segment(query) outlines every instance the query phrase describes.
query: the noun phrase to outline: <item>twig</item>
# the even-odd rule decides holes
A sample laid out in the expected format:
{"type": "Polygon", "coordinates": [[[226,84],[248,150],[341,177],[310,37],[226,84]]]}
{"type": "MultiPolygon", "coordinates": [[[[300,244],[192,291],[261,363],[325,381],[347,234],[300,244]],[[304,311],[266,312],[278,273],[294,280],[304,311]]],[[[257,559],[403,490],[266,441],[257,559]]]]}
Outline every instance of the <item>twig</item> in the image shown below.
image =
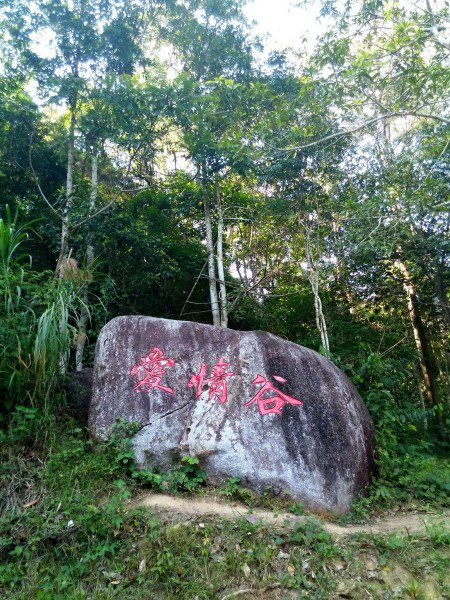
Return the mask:
{"type": "Polygon", "coordinates": [[[384,352],[381,355],[381,357],[383,357],[392,350],[398,345],[402,343],[408,336],[409,335],[405,335],[402,339],[398,341],[384,352]]]}
{"type": "Polygon", "coordinates": [[[275,583],[267,586],[261,589],[250,589],[252,588],[238,590],[229,594],[222,596],[220,600],[229,600],[245,594],[263,593],[272,589],[281,587],[281,584],[275,583]]]}
{"type": "MultiPolygon", "coordinates": [[[[184,310],[186,306],[186,305],[189,301],[190,297],[191,297],[198,282],[203,273],[204,270],[208,262],[208,258],[204,264],[192,287],[190,292],[184,304],[180,313],[179,318],[184,314],[184,310]]],[[[185,314],[189,314],[191,313],[187,313],[185,314]]],[[[209,303],[210,302],[206,303],[209,304],[209,303]]],[[[209,313],[209,308],[208,311],[209,313]]]]}

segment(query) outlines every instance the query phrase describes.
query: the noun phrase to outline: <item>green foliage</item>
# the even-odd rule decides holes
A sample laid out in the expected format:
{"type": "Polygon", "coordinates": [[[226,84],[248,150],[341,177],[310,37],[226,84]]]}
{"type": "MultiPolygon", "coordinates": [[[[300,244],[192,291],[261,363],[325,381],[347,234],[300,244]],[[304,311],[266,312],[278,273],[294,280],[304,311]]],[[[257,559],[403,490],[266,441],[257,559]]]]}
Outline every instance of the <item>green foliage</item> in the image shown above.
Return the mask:
{"type": "MultiPolygon", "coordinates": [[[[27,461],[26,483],[13,510],[9,510],[0,521],[0,590],[11,598],[19,597],[28,589],[38,590],[44,596],[73,598],[80,594],[90,596],[99,592],[108,597],[115,592],[149,594],[157,592],[185,594],[189,598],[195,592],[206,598],[215,597],[224,586],[263,579],[268,584],[279,582],[278,567],[273,570],[281,547],[292,551],[292,565],[298,565],[300,549],[307,556],[316,555],[317,564],[331,553],[329,535],[323,535],[317,524],[311,522],[280,538],[260,527],[244,521],[240,524],[207,522],[182,525],[165,525],[142,511],[128,509],[126,503],[130,494],[126,481],[120,474],[129,464],[123,455],[113,458],[118,451],[118,440],[126,439],[118,431],[115,444],[103,445],[100,452],[92,452],[91,445],[79,428],[68,422],[49,442],[52,447],[51,453],[27,461]],[[25,488],[32,494],[25,496],[25,488]],[[35,576],[29,577],[32,568],[35,576]]],[[[193,469],[197,468],[197,460],[191,458],[181,462],[182,468],[172,479],[178,485],[191,487],[193,469]]],[[[21,454],[16,441],[16,455],[2,462],[2,476],[27,457],[21,454]]],[[[120,428],[124,434],[126,429],[123,423],[120,428]]]]}
{"type": "MultiPolygon", "coordinates": [[[[355,369],[347,366],[348,371],[363,397],[374,421],[376,432],[376,471],[373,483],[367,492],[367,497],[360,498],[354,505],[352,511],[346,520],[365,521],[373,510],[382,510],[400,504],[444,506],[448,504],[448,479],[450,475],[448,463],[445,458],[435,454],[433,441],[425,427],[426,421],[434,417],[435,410],[411,410],[411,394],[417,393],[415,389],[410,387],[411,381],[402,369],[403,361],[384,358],[378,353],[369,353],[364,361],[355,369]]],[[[366,346],[362,346],[361,351],[367,352],[366,346]]]]}
{"type": "Polygon", "coordinates": [[[196,491],[200,487],[206,483],[206,472],[199,467],[200,462],[197,457],[187,456],[183,456],[180,462],[174,466],[166,477],[167,487],[170,491],[177,492],[185,491],[190,492],[196,491]]]}
{"type": "MultiPolygon", "coordinates": [[[[205,253],[200,241],[200,237],[193,218],[198,208],[198,188],[185,178],[173,177],[163,186],[141,193],[124,207],[120,214],[110,215],[100,229],[95,231],[97,242],[104,252],[98,256],[98,273],[107,272],[114,282],[114,291],[105,301],[108,317],[123,314],[150,314],[163,317],[178,318],[185,302],[205,262],[205,253]],[[109,261],[108,256],[116,256],[115,261],[109,261]],[[127,272],[127,277],[122,276],[123,272],[127,272]]],[[[194,291],[191,300],[199,303],[207,301],[207,288],[202,280],[194,291]]],[[[94,277],[91,290],[98,295],[98,284],[94,277]]],[[[195,319],[207,318],[206,313],[190,315],[195,319]]],[[[104,324],[104,314],[99,326],[104,324]]]]}
{"type": "Polygon", "coordinates": [[[0,332],[0,387],[2,398],[1,412],[10,411],[16,419],[23,408],[37,407],[45,413],[49,408],[61,375],[67,365],[70,347],[76,332],[72,323],[77,311],[82,304],[76,284],[56,279],[48,272],[37,273],[29,268],[30,258],[25,254],[19,254],[21,245],[27,240],[27,226],[21,228],[17,224],[17,214],[13,219],[7,207],[5,220],[0,218],[0,284],[3,294],[3,301],[0,308],[1,327],[0,332]],[[16,404],[19,404],[18,412],[14,412],[16,404]]]}
{"type": "Polygon", "coordinates": [[[450,545],[450,531],[448,527],[444,521],[442,524],[426,524],[426,528],[427,534],[433,543],[435,547],[450,545]]]}
{"type": "Polygon", "coordinates": [[[12,217],[10,207],[6,205],[6,220],[0,217],[0,283],[3,293],[3,312],[5,316],[9,316],[16,312],[20,303],[21,295],[21,287],[20,285],[23,281],[24,273],[23,262],[25,258],[32,259],[25,254],[17,256],[17,251],[27,238],[26,227],[20,228],[17,227],[17,213],[12,217]]]}
{"type": "Polygon", "coordinates": [[[300,516],[304,514],[304,506],[302,502],[297,502],[289,507],[290,512],[295,515],[300,516]]]}
{"type": "Polygon", "coordinates": [[[240,483],[240,478],[236,477],[228,478],[221,490],[224,496],[235,499],[238,499],[241,490],[240,483]]]}
{"type": "MultiPolygon", "coordinates": [[[[215,598],[240,588],[293,590],[319,598],[331,597],[343,580],[371,590],[386,569],[394,569],[395,564],[403,565],[422,588],[421,568],[429,569],[440,582],[447,566],[448,531],[441,525],[428,526],[426,536],[390,534],[386,536],[363,536],[333,540],[314,518],[277,531],[241,518],[237,523],[206,519],[192,519],[185,523],[161,521],[149,512],[130,508],[128,501],[136,488],[135,470],[127,441],[136,429],[134,425],[119,423],[109,442],[96,446],[77,423],[65,420],[54,423],[44,447],[23,445],[23,428],[40,417],[27,410],[15,423],[0,448],[0,480],[7,484],[0,487],[0,594],[13,600],[25,597],[78,598],[126,596],[130,598],[164,596],[215,598]],[[368,578],[364,559],[369,551],[377,560],[377,568],[381,571],[376,580],[368,578]]],[[[192,482],[198,475],[198,461],[190,457],[178,464],[178,470],[164,477],[174,482],[174,489],[192,490],[192,482]]],[[[239,482],[234,480],[226,487],[234,494],[239,482]]],[[[149,484],[138,479],[139,486],[149,484]]]]}
{"type": "Polygon", "coordinates": [[[171,466],[165,471],[158,469],[148,470],[138,468],[135,462],[135,456],[132,447],[132,437],[139,429],[139,425],[119,420],[114,426],[105,446],[110,453],[113,472],[130,478],[139,485],[157,490],[168,491],[175,493],[194,492],[206,484],[206,473],[200,467],[200,462],[197,457],[189,456],[181,456],[174,455],[171,466]]]}

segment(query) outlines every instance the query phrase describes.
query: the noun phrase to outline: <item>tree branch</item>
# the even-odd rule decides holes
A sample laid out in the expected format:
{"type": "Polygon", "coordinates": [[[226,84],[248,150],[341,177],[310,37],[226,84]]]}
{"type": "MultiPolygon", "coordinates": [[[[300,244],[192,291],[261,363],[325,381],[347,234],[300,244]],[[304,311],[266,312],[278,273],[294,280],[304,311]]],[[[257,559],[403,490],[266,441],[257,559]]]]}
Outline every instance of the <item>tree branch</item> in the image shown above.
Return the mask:
{"type": "Polygon", "coordinates": [[[58,216],[61,221],[65,221],[63,217],[48,200],[41,187],[36,173],[33,166],[32,161],[32,146],[33,132],[30,136],[29,153],[29,164],[32,175],[35,182],[38,190],[41,196],[50,209],[58,216]]]}
{"type": "MultiPolygon", "coordinates": [[[[121,188],[117,193],[112,200],[102,207],[96,211],[72,226],[71,229],[74,230],[78,228],[97,216],[110,208],[117,201],[121,194],[125,193],[141,191],[148,189],[148,186],[144,186],[146,187],[127,189],[121,188]]],[[[130,172],[132,162],[139,148],[133,153],[133,154],[130,158],[127,170],[122,180],[126,180],[130,172]]]]}
{"type": "Polygon", "coordinates": [[[448,125],[450,125],[450,120],[440,116],[432,114],[421,113],[412,111],[410,112],[406,111],[404,112],[395,112],[389,113],[370,119],[355,127],[344,131],[339,131],[304,145],[288,147],[289,148],[276,148],[274,149],[280,152],[288,152],[302,150],[317,145],[321,144],[332,139],[336,139],[344,136],[353,134],[371,125],[386,119],[397,117],[415,116],[421,118],[436,120],[448,125]]]}
{"type": "Polygon", "coordinates": [[[450,50],[450,44],[440,36],[439,31],[439,26],[436,20],[436,16],[432,9],[430,1],[426,0],[427,12],[430,15],[432,23],[432,27],[429,30],[431,34],[434,38],[437,43],[441,46],[447,50],[450,50]]]}

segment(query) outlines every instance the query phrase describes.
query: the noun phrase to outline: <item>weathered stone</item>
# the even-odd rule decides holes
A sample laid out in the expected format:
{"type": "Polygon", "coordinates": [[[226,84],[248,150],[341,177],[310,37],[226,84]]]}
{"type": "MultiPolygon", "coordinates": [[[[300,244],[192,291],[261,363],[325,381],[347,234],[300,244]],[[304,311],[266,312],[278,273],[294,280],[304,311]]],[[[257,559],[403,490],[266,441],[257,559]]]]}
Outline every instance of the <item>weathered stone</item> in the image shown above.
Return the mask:
{"type": "MultiPolygon", "coordinates": [[[[133,439],[137,462],[144,467],[168,465],[174,453],[199,456],[211,483],[219,483],[229,477],[239,477],[243,484],[261,492],[269,486],[304,502],[309,508],[343,513],[347,509],[357,493],[369,483],[373,460],[373,426],[365,406],[350,381],[332,362],[313,351],[262,332],[241,332],[195,323],[143,317],[118,317],[103,328],[97,343],[93,392],[89,421],[92,436],[105,440],[112,425],[119,419],[139,423],[140,429],[133,439]],[[223,404],[216,397],[209,398],[210,383],[204,385],[200,397],[196,400],[196,386],[188,387],[192,374],[198,374],[203,362],[206,366],[206,378],[210,377],[212,367],[223,357],[230,365],[225,369],[236,374],[226,378],[229,399],[223,404]],[[136,390],[138,372],[130,376],[130,369],[153,348],[158,348],[175,363],[166,365],[157,385],[173,389],[173,393],[155,386],[155,380],[147,385],[148,391],[136,390]],[[263,386],[252,382],[257,375],[262,375],[280,391],[303,402],[302,406],[286,403],[280,414],[260,414],[257,402],[244,406],[263,386]],[[274,374],[285,379],[285,383],[273,379],[274,374]]],[[[264,397],[273,397],[277,393],[268,391],[264,397]]]]}

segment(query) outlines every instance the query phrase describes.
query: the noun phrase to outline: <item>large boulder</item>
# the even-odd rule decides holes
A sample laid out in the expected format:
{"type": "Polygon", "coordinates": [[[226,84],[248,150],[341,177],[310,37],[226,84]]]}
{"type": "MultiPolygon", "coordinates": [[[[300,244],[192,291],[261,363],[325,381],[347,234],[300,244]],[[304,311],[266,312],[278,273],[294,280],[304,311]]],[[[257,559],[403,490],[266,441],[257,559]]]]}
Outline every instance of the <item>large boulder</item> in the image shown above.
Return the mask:
{"type": "Polygon", "coordinates": [[[115,318],[104,327],[97,342],[92,399],[89,420],[91,434],[98,439],[106,439],[114,423],[120,419],[140,424],[133,441],[137,463],[146,468],[168,466],[174,454],[199,456],[210,481],[217,484],[229,477],[239,477],[242,483],[260,492],[270,486],[276,493],[287,492],[313,510],[343,513],[348,509],[356,494],[369,484],[373,461],[373,425],[362,400],[349,380],[331,361],[313,351],[264,332],[242,332],[195,323],[135,316],[115,318]]]}

